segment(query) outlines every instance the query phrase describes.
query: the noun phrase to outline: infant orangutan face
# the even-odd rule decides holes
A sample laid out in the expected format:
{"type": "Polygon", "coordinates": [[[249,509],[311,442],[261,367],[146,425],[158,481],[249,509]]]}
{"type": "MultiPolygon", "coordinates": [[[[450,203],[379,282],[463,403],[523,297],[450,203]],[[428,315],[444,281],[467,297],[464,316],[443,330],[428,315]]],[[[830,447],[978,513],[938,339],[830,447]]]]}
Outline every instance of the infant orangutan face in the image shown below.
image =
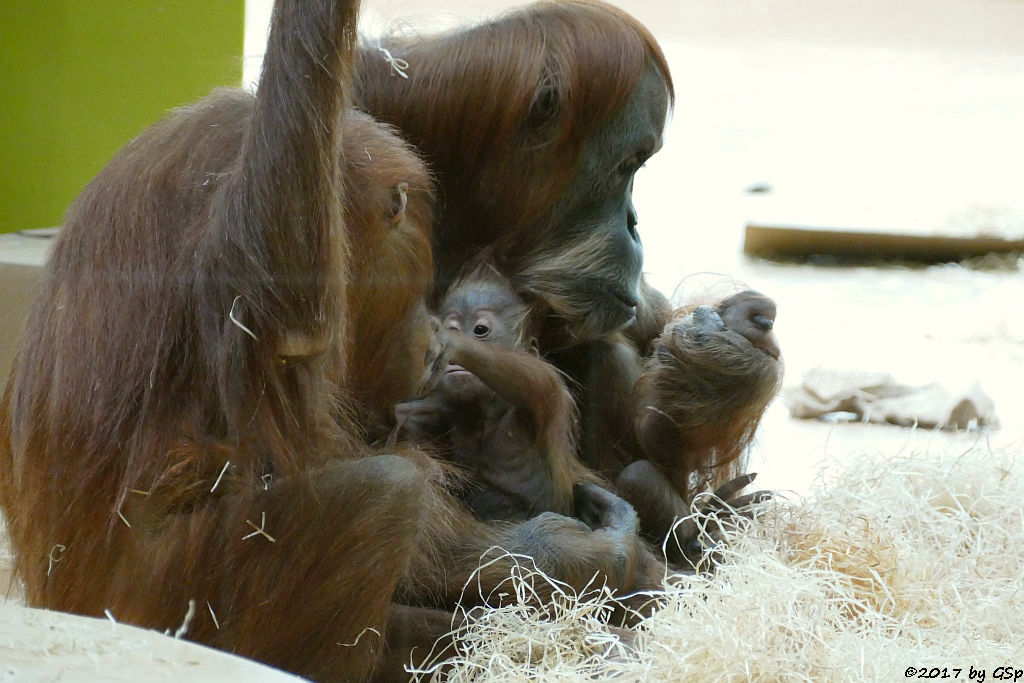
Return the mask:
{"type": "MultiPolygon", "coordinates": [[[[441,306],[442,321],[441,326],[444,334],[464,334],[486,343],[492,343],[507,348],[516,348],[518,344],[517,320],[525,313],[523,302],[509,286],[498,283],[477,281],[458,286],[448,294],[441,306]]],[[[476,400],[489,395],[490,391],[473,373],[456,363],[449,363],[437,386],[449,399],[463,401],[476,400]]]]}

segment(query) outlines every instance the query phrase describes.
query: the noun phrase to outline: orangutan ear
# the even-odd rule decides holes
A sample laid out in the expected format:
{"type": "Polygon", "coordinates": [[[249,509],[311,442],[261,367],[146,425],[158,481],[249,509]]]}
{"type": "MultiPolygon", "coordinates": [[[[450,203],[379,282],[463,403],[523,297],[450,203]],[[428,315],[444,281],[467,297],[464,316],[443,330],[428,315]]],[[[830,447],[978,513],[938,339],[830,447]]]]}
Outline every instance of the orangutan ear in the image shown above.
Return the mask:
{"type": "Polygon", "coordinates": [[[392,192],[391,211],[392,218],[391,222],[393,226],[399,225],[405,221],[408,199],[407,195],[408,187],[408,183],[404,182],[400,182],[392,192]]]}
{"type": "Polygon", "coordinates": [[[528,342],[526,346],[526,351],[531,355],[538,357],[540,356],[539,343],[536,337],[532,337],[528,342]]]}

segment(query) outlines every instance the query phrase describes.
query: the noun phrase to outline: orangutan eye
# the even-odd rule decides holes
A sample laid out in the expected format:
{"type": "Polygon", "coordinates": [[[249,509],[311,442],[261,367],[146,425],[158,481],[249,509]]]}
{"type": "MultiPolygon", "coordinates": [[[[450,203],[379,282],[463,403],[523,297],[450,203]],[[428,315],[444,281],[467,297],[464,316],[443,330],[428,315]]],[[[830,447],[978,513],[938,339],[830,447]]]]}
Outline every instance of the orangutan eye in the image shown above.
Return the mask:
{"type": "Polygon", "coordinates": [[[629,158],[620,163],[617,169],[618,174],[624,177],[632,177],[638,170],[646,165],[646,161],[650,155],[645,152],[641,152],[636,155],[629,158]]]}
{"type": "Polygon", "coordinates": [[[486,336],[490,333],[490,328],[486,325],[479,322],[473,329],[473,334],[477,337],[481,338],[486,336]]]}
{"type": "Polygon", "coordinates": [[[621,163],[616,171],[623,177],[630,177],[637,171],[640,165],[636,160],[632,158],[621,163]]]}

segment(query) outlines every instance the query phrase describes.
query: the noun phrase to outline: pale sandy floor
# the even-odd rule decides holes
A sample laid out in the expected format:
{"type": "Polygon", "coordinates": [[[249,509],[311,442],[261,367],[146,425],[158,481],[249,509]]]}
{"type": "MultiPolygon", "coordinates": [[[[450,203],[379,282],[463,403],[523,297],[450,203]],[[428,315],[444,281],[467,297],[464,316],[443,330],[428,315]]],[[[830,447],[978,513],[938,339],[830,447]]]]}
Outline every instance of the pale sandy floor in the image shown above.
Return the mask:
{"type": "MultiPolygon", "coordinates": [[[[901,41],[899,30],[871,32],[871,2],[859,16],[837,2],[851,28],[848,36],[826,21],[818,34],[780,10],[778,32],[796,34],[797,40],[777,41],[767,19],[764,34],[749,26],[717,41],[691,36],[665,41],[680,98],[665,148],[638,177],[637,200],[652,279],[667,292],[682,280],[682,293],[694,290],[706,277],[687,277],[688,273],[705,270],[732,275],[777,298],[780,309],[777,329],[787,361],[787,384],[815,365],[887,371],[907,383],[937,382],[955,390],[977,381],[994,400],[1004,429],[986,436],[994,444],[1024,450],[1024,323],[1018,311],[1024,299],[1024,262],[1013,272],[978,272],[951,265],[923,269],[786,266],[745,260],[739,252],[743,224],[750,219],[825,226],[871,227],[898,231],[1024,235],[1024,200],[1018,186],[1024,174],[1024,43],[1013,51],[991,24],[996,16],[1024,30],[1024,4],[976,2],[964,19],[965,2],[936,2],[928,19],[933,43],[914,33],[906,16],[896,13],[887,20],[898,27],[902,21],[911,40],[901,41]],[[747,195],[741,190],[755,182],[772,186],[770,195],[747,195]],[[960,16],[960,32],[935,18],[945,11],[951,21],[960,16]]],[[[769,410],[754,457],[764,485],[805,491],[820,460],[858,451],[896,455],[902,449],[924,449],[934,440],[972,443],[977,436],[917,433],[895,427],[829,426],[791,420],[779,401],[769,410]]],[[[913,3],[890,3],[887,7],[913,7],[913,3]]],[[[733,16],[731,26],[746,25],[733,16]]]]}

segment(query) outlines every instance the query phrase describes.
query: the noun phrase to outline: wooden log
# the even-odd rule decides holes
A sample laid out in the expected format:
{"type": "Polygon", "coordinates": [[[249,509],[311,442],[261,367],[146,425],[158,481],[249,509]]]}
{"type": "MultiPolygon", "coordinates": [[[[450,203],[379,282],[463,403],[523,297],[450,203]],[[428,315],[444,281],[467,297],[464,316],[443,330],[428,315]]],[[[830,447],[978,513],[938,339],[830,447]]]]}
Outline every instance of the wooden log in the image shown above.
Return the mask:
{"type": "Polygon", "coordinates": [[[957,261],[992,253],[1024,252],[1024,239],[1007,239],[989,236],[958,236],[900,233],[850,229],[833,229],[751,223],[746,226],[743,250],[745,254],[773,258],[805,258],[818,255],[860,260],[889,260],[896,259],[929,263],[957,261]]]}

